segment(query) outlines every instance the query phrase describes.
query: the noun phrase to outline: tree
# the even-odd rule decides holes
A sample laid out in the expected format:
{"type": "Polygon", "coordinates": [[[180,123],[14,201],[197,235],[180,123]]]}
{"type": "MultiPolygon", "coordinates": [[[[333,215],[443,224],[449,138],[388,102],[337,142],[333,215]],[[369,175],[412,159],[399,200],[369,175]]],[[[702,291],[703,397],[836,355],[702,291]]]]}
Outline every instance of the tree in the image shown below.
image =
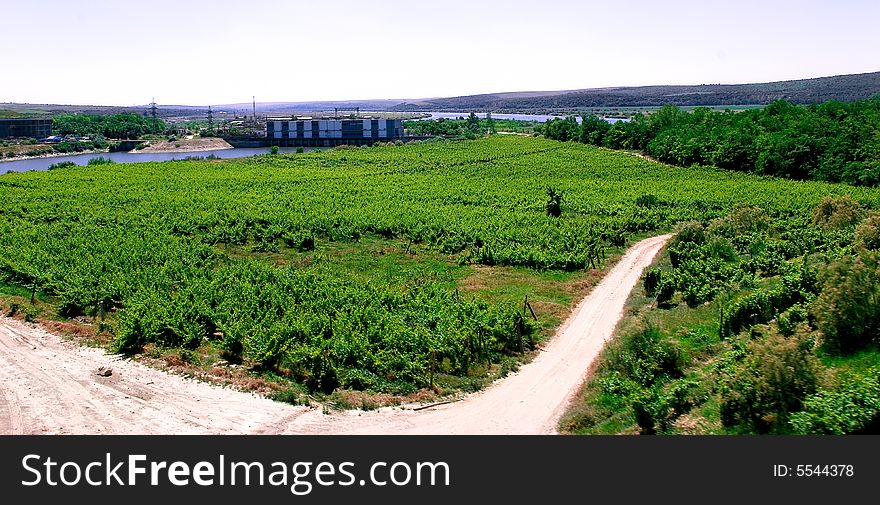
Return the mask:
{"type": "Polygon", "coordinates": [[[821,201],[814,209],[812,215],[812,223],[826,230],[831,230],[845,228],[854,225],[863,219],[865,212],[860,203],[852,198],[849,194],[841,197],[826,196],[821,201]]]}
{"type": "Polygon", "coordinates": [[[855,246],[861,249],[872,250],[880,250],[880,214],[876,213],[872,213],[855,229],[855,246]]]}
{"type": "Polygon", "coordinates": [[[552,187],[548,187],[546,191],[548,198],[546,205],[546,214],[553,217],[559,217],[561,214],[561,203],[563,196],[563,191],[558,191],[552,187]]]}
{"type": "Polygon", "coordinates": [[[478,131],[480,128],[480,121],[474,112],[471,112],[467,119],[467,128],[474,132],[478,131]]]}
{"type": "Polygon", "coordinates": [[[804,399],[815,392],[821,368],[813,348],[813,343],[808,335],[797,335],[786,337],[773,330],[769,335],[750,342],[746,356],[725,379],[722,387],[720,411],[722,423],[726,426],[744,426],[760,433],[787,432],[789,415],[800,410],[804,399]]]}
{"type": "Polygon", "coordinates": [[[497,133],[495,122],[491,115],[491,112],[488,112],[486,117],[486,121],[487,129],[489,133],[493,134],[497,133]]]}
{"type": "Polygon", "coordinates": [[[818,325],[824,338],[824,346],[832,352],[840,354],[849,354],[860,350],[870,345],[880,345],[880,251],[863,251],[855,256],[847,256],[832,264],[823,274],[821,279],[823,287],[815,303],[814,310],[818,325]]]}
{"type": "Polygon", "coordinates": [[[580,138],[578,139],[583,143],[589,144],[597,146],[602,146],[606,135],[612,126],[606,121],[594,115],[582,115],[580,138]]]}

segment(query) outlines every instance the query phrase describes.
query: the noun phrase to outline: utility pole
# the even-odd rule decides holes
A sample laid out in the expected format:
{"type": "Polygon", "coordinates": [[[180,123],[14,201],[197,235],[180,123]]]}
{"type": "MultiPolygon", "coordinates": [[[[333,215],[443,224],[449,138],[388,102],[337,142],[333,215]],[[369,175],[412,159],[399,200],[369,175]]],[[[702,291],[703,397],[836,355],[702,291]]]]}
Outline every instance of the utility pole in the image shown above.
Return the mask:
{"type": "Polygon", "coordinates": [[[253,101],[253,119],[255,123],[256,121],[256,117],[255,100],[255,96],[252,97],[253,101]]]}

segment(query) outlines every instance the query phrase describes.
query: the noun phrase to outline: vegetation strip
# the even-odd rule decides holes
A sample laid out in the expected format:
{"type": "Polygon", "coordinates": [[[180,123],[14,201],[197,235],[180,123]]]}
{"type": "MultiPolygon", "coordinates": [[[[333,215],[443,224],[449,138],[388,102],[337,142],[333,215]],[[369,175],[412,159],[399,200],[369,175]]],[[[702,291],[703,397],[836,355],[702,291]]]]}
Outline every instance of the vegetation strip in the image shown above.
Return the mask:
{"type": "Polygon", "coordinates": [[[793,234],[826,194],[850,194],[865,207],[877,206],[877,191],[830,184],[794,182],[702,168],[680,169],[582,145],[518,136],[501,136],[471,141],[442,141],[224,161],[189,161],[63,168],[43,173],[6,174],[0,178],[0,196],[6,204],[0,211],[0,276],[9,312],[23,312],[26,318],[59,317],[92,323],[113,349],[159,357],[173,351],[177,361],[222,371],[238,368],[290,385],[282,398],[303,402],[308,393],[358,390],[404,396],[423,391],[470,391],[511,370],[553,330],[599,270],[633,240],[693,219],[705,223],[727,216],[741,201],[759,207],[775,221],[789,222],[793,234]]]}

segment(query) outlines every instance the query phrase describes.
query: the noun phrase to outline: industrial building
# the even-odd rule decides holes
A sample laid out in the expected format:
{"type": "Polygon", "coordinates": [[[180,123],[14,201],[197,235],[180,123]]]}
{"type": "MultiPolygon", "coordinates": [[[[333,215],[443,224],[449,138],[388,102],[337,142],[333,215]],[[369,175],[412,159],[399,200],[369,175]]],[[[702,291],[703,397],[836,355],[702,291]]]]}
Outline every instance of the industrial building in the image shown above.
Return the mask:
{"type": "Polygon", "coordinates": [[[271,145],[286,146],[327,147],[345,144],[350,145],[369,145],[379,141],[384,142],[400,139],[403,135],[402,119],[325,119],[299,118],[292,120],[288,118],[277,119],[269,118],[266,123],[266,140],[271,145]]]}
{"type": "Polygon", "coordinates": [[[0,119],[0,138],[12,138],[25,137],[41,139],[51,135],[52,123],[52,119],[42,118],[38,119],[30,118],[25,119],[15,118],[13,119],[0,119]]]}

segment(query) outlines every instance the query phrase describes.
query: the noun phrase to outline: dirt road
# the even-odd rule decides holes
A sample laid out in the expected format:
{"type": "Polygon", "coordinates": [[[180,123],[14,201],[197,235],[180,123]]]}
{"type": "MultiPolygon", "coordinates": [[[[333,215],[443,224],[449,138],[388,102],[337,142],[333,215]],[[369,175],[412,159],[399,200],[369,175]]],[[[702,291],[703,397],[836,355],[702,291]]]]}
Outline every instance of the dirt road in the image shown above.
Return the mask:
{"type": "Polygon", "coordinates": [[[168,374],[93,348],[80,347],[44,331],[14,320],[0,318],[0,434],[173,434],[206,433],[249,434],[253,433],[450,434],[553,434],[564,409],[578,390],[589,367],[616,326],[629,293],[669,236],[649,238],[634,245],[585,300],[581,301],[568,320],[532,362],[522,367],[518,372],[461,401],[420,410],[409,407],[385,408],[370,412],[352,411],[328,415],[317,409],[290,406],[229,389],[217,387],[168,374]],[[110,367],[114,372],[106,378],[95,373],[101,367],[110,367]]]}

